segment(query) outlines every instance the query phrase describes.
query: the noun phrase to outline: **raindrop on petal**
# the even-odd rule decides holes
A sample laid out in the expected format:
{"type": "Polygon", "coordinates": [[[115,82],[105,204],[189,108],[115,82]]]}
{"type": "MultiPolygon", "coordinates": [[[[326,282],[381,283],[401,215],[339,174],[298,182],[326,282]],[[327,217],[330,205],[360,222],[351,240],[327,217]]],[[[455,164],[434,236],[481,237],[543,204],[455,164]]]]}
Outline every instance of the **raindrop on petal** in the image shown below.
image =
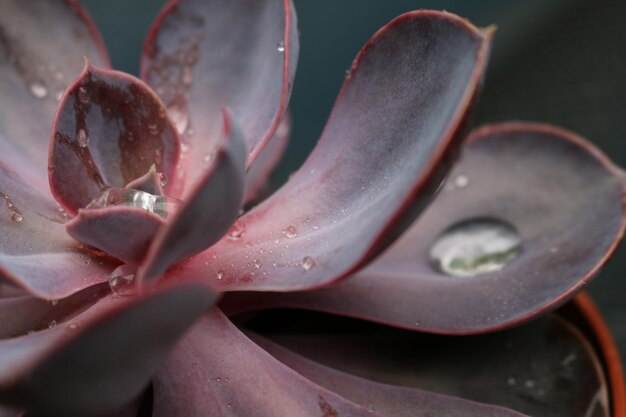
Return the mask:
{"type": "Polygon", "coordinates": [[[276,47],[277,51],[283,53],[285,50],[285,42],[281,40],[282,41],[278,42],[276,47]]]}

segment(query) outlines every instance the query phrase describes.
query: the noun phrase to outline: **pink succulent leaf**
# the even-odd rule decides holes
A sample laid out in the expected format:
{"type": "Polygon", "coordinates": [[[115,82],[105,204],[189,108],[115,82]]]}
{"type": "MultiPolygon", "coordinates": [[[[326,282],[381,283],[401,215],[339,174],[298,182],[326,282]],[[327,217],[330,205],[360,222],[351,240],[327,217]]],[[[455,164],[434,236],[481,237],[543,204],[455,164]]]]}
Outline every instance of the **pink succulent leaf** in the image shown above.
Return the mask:
{"type": "Polygon", "coordinates": [[[203,178],[199,181],[175,216],[160,230],[150,247],[148,255],[140,271],[140,280],[158,278],[171,264],[200,252],[216,243],[225,234],[236,219],[243,204],[244,185],[247,151],[242,131],[227,109],[223,110],[223,132],[221,140],[217,143],[209,168],[203,178]]]}
{"type": "Polygon", "coordinates": [[[379,383],[336,370],[305,358],[269,340],[253,334],[250,338],[262,348],[288,367],[310,380],[349,400],[367,407],[370,411],[379,413],[388,417],[452,417],[472,415],[487,417],[524,417],[521,413],[498,406],[483,404],[454,397],[410,388],[379,383]]]}
{"type": "Polygon", "coordinates": [[[400,16],[378,32],[366,45],[358,56],[338,98],[328,124],[317,147],[301,169],[276,193],[238,220],[228,238],[180,266],[176,273],[223,278],[218,282],[222,290],[292,290],[319,287],[346,276],[363,265],[384,248],[431,199],[457,153],[467,117],[478,90],[490,47],[492,30],[481,31],[457,16],[445,12],[417,11],[400,16]]]}
{"type": "Polygon", "coordinates": [[[49,170],[50,187],[58,201],[74,213],[102,194],[109,187],[121,187],[145,175],[153,165],[167,177],[173,177],[178,160],[179,138],[175,128],[158,97],[140,80],[121,72],[96,68],[87,62],[84,70],[70,87],[60,103],[53,129],[53,137],[50,147],[49,170]]]}
{"type": "Polygon", "coordinates": [[[286,110],[296,67],[298,52],[298,39],[295,11],[291,0],[234,0],[226,2],[211,0],[171,0],[157,19],[146,41],[142,65],[142,78],[150,84],[164,101],[181,134],[185,147],[190,150],[183,155],[184,163],[180,174],[185,177],[186,190],[190,190],[204,175],[206,163],[202,160],[212,151],[221,134],[221,107],[228,106],[240,120],[249,152],[248,163],[252,162],[274,134],[286,110]]]}
{"type": "MultiPolygon", "coordinates": [[[[447,185],[424,214],[394,246],[372,264],[349,279],[332,287],[307,293],[258,295],[253,302],[260,306],[286,306],[313,309],[362,318],[401,327],[439,333],[460,334],[491,331],[526,321],[569,300],[593,278],[610,257],[623,235],[625,225],[623,200],[625,192],[622,174],[599,150],[573,133],[550,126],[526,123],[510,123],[498,125],[489,125],[474,131],[447,185]],[[435,268],[431,255],[433,244],[442,233],[454,225],[471,219],[498,219],[512,225],[521,238],[521,253],[500,270],[474,276],[448,276],[435,268]]],[[[231,307],[248,303],[243,300],[232,300],[231,307]]]]}
{"type": "Polygon", "coordinates": [[[101,208],[80,209],[77,216],[66,224],[66,230],[69,235],[79,241],[103,251],[127,264],[139,265],[144,258],[152,241],[160,227],[165,224],[164,219],[158,215],[139,207],[116,206],[101,208]]]}
{"type": "Polygon", "coordinates": [[[255,202],[260,199],[267,193],[271,191],[268,187],[268,182],[273,171],[279,163],[287,148],[291,130],[291,119],[288,112],[286,113],[274,135],[259,155],[250,166],[246,174],[246,179],[244,201],[246,204],[255,202]]]}
{"type": "Polygon", "coordinates": [[[80,244],[67,235],[64,224],[69,218],[67,213],[48,196],[36,190],[8,166],[4,162],[0,162],[0,279],[8,280],[39,298],[56,299],[63,298],[90,286],[105,281],[118,262],[80,244]]]}
{"type": "Polygon", "coordinates": [[[332,392],[309,381],[279,362],[251,341],[215,309],[195,325],[169,356],[168,360],[157,374],[153,382],[154,396],[153,417],[188,416],[253,416],[257,417],[274,416],[325,417],[344,416],[348,417],[383,416],[344,399],[332,392]]]}
{"type": "MultiPolygon", "coordinates": [[[[488,404],[496,404],[532,416],[560,417],[589,416],[610,417],[611,406],[608,396],[609,388],[601,360],[590,342],[583,333],[559,314],[553,314],[524,325],[499,332],[463,337],[453,337],[406,331],[349,319],[341,320],[333,316],[290,313],[286,321],[284,309],[281,316],[284,329],[277,329],[277,316],[269,314],[266,319],[273,330],[267,335],[272,341],[315,362],[337,370],[387,384],[406,386],[488,404]]],[[[288,365],[315,382],[319,378],[290,361],[288,365]]],[[[335,385],[338,394],[353,399],[342,387],[335,385]]],[[[265,326],[259,322],[255,326],[265,326]]]]}
{"type": "Polygon", "coordinates": [[[2,320],[0,324],[0,338],[16,337],[30,332],[47,328],[53,322],[61,322],[77,313],[80,309],[109,292],[109,285],[103,284],[90,287],[71,296],[58,300],[46,301],[26,295],[12,297],[0,298],[0,316],[2,320]]]}
{"type": "Polygon", "coordinates": [[[30,185],[47,196],[50,191],[46,183],[47,173],[47,146],[49,142],[50,130],[59,98],[71,81],[82,69],[84,55],[99,65],[108,67],[109,61],[101,37],[83,8],[74,0],[36,1],[4,0],[0,17],[0,95],[4,103],[0,110],[0,153],[5,161],[30,185]]]}
{"type": "Polygon", "coordinates": [[[137,190],[141,191],[157,196],[164,196],[163,188],[164,180],[163,173],[159,173],[156,168],[156,165],[152,165],[147,173],[140,177],[128,183],[124,188],[137,190]]]}
{"type": "Polygon", "coordinates": [[[51,415],[99,415],[115,411],[130,402],[143,391],[150,378],[169,350],[188,327],[214,303],[215,295],[206,285],[188,282],[170,286],[127,301],[123,298],[110,295],[100,300],[86,311],[51,328],[16,338],[0,340],[0,401],[16,406],[27,407],[29,411],[51,415]]]}

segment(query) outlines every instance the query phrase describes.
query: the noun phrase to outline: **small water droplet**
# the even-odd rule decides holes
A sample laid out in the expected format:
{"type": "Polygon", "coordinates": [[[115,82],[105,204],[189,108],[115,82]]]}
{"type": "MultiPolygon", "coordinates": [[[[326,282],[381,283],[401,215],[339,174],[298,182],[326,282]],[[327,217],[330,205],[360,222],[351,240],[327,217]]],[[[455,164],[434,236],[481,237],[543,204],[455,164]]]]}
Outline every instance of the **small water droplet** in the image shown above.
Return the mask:
{"type": "Polygon", "coordinates": [[[296,237],[297,235],[297,230],[293,225],[289,225],[284,231],[283,229],[283,233],[286,237],[291,238],[296,237]]]}
{"type": "Polygon", "coordinates": [[[276,47],[277,51],[283,53],[285,50],[285,42],[281,40],[282,41],[278,42],[276,47]]]}
{"type": "Polygon", "coordinates": [[[70,330],[74,330],[78,327],[77,323],[71,323],[66,327],[70,330]]]}
{"type": "Polygon", "coordinates": [[[115,294],[121,296],[128,296],[136,294],[136,287],[134,282],[135,274],[135,268],[128,265],[121,265],[112,272],[108,281],[111,291],[115,294]]]}
{"type": "Polygon", "coordinates": [[[56,320],[53,320],[49,322],[48,327],[50,329],[56,328],[57,324],[56,320]]]}
{"type": "Polygon", "coordinates": [[[236,221],[230,229],[228,233],[228,236],[232,239],[236,240],[240,239],[244,236],[246,228],[244,223],[240,221],[236,221]]]}
{"type": "Polygon", "coordinates": [[[53,306],[56,306],[58,304],[59,300],[50,300],[50,304],[53,306]]]}
{"type": "Polygon", "coordinates": [[[158,135],[159,131],[159,126],[155,123],[151,123],[153,124],[148,124],[148,131],[151,135],[155,136],[158,135]]]}
{"type": "Polygon", "coordinates": [[[496,219],[478,218],[459,222],[449,228],[440,235],[431,247],[430,252],[431,261],[439,271],[450,276],[472,276],[497,271],[501,269],[520,254],[522,247],[522,241],[520,236],[512,225],[496,219]]]}
{"type": "Polygon", "coordinates": [[[230,403],[228,403],[227,406],[227,408],[232,408],[232,404],[230,403]]]}
{"type": "Polygon", "coordinates": [[[260,269],[262,266],[262,261],[258,259],[255,259],[253,262],[254,265],[256,269],[260,269]]]}
{"type": "Polygon", "coordinates": [[[224,271],[222,270],[218,270],[216,274],[217,281],[218,280],[222,280],[224,276],[224,271]]]}
{"type": "Polygon", "coordinates": [[[79,101],[83,103],[83,104],[87,104],[91,101],[90,100],[89,94],[86,88],[81,86],[78,90],[78,95],[79,101]]]}
{"type": "Polygon", "coordinates": [[[181,150],[183,154],[187,153],[189,150],[189,145],[185,143],[181,143],[181,150]]]}
{"type": "Polygon", "coordinates": [[[47,88],[43,84],[39,82],[34,82],[36,83],[31,84],[30,89],[32,95],[37,98],[44,98],[47,96],[48,92],[47,88]]]}
{"type": "Polygon", "coordinates": [[[465,175],[459,175],[455,177],[454,182],[455,187],[460,188],[465,188],[468,184],[469,186],[469,178],[465,175]]]}
{"type": "Polygon", "coordinates": [[[80,147],[83,148],[87,147],[89,143],[89,137],[85,129],[79,129],[77,136],[77,140],[80,147]]]}
{"type": "Polygon", "coordinates": [[[208,153],[210,154],[205,154],[203,158],[203,161],[208,164],[208,163],[212,162],[211,161],[214,157],[213,153],[208,153]]]}
{"type": "Polygon", "coordinates": [[[0,198],[4,199],[6,207],[9,209],[11,215],[10,219],[14,222],[19,223],[23,221],[24,217],[20,210],[16,207],[11,198],[7,195],[1,192],[0,193],[0,198]]]}
{"type": "Polygon", "coordinates": [[[304,270],[307,271],[311,270],[315,265],[315,261],[312,257],[308,256],[307,256],[303,258],[301,265],[304,270]]]}

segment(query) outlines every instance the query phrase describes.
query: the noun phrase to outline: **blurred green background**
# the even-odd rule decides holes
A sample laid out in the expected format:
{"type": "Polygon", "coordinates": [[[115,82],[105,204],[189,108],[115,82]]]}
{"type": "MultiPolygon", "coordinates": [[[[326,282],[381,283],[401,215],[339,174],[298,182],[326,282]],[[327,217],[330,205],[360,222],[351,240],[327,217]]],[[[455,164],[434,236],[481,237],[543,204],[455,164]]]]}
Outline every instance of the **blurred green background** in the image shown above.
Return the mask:
{"type": "MultiPolygon", "coordinates": [[[[476,123],[515,119],[551,122],[578,132],[595,143],[620,165],[626,167],[626,0],[530,0],[518,1],[484,0],[477,1],[457,0],[424,1],[410,0],[295,0],[301,34],[301,48],[297,76],[290,105],[294,122],[293,135],[286,159],[274,176],[274,182],[280,183],[301,164],[319,137],[347,69],[361,47],[376,30],[402,12],[422,8],[444,9],[465,16],[478,25],[495,24],[499,27],[476,123]]],[[[154,17],[165,1],[161,0],[82,0],[101,30],[116,68],[136,74],[143,40],[154,17]]],[[[622,356],[626,359],[626,243],[617,253],[598,279],[589,288],[606,316],[622,351],[622,356]]]]}

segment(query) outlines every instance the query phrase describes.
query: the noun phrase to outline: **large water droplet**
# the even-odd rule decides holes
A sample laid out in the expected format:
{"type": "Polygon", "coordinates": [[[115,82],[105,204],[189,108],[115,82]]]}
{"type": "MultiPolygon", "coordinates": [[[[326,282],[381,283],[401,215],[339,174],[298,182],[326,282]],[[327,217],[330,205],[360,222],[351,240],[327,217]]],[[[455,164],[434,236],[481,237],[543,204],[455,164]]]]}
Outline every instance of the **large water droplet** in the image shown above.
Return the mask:
{"type": "Polygon", "coordinates": [[[277,51],[282,53],[283,52],[285,51],[285,42],[281,40],[277,44],[277,48],[276,46],[277,51]]]}
{"type": "Polygon", "coordinates": [[[135,268],[128,265],[121,265],[112,272],[108,281],[111,291],[115,294],[121,296],[128,296],[136,294],[136,286],[134,282],[135,274],[135,268]]]}
{"type": "Polygon", "coordinates": [[[166,218],[178,210],[182,206],[182,201],[171,197],[154,195],[143,191],[132,189],[110,188],[97,198],[91,201],[85,208],[88,209],[95,209],[113,206],[125,206],[141,208],[151,213],[153,213],[163,218],[166,218]]]}
{"type": "Polygon", "coordinates": [[[244,236],[245,232],[245,225],[244,223],[240,221],[236,221],[230,229],[228,233],[228,236],[232,239],[236,240],[240,239],[244,236]]]}
{"type": "Polygon", "coordinates": [[[32,95],[37,98],[44,98],[47,96],[48,92],[47,88],[43,84],[39,82],[34,82],[36,83],[31,84],[30,89],[32,95]]]}
{"type": "Polygon", "coordinates": [[[439,271],[451,276],[474,276],[499,270],[519,255],[522,249],[522,241],[520,236],[513,226],[500,220],[488,218],[478,218],[462,221],[452,226],[442,233],[432,246],[430,250],[431,261],[439,271]]]}
{"type": "Polygon", "coordinates": [[[77,140],[80,147],[83,148],[87,147],[89,143],[89,137],[85,129],[79,129],[77,136],[77,140]]]}

